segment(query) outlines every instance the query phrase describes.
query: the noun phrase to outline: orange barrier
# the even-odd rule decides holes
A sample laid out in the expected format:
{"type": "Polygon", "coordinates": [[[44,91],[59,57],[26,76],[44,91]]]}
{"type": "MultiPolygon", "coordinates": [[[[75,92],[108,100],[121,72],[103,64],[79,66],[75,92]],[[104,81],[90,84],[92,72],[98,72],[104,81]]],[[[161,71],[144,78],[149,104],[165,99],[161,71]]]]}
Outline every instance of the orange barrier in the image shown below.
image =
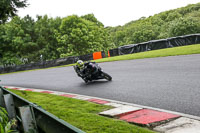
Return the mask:
{"type": "Polygon", "coordinates": [[[110,53],[108,49],[108,57],[110,57],[110,53]]]}
{"type": "Polygon", "coordinates": [[[102,53],[100,52],[94,52],[93,55],[93,59],[96,60],[97,59],[101,59],[102,57],[102,53]]]}

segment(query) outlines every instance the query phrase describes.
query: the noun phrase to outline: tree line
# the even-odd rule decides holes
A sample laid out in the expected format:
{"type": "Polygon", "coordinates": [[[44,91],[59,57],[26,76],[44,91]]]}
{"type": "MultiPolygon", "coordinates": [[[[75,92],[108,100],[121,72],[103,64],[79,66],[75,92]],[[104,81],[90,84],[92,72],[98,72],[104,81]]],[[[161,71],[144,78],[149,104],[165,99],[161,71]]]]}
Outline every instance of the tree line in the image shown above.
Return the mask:
{"type": "MultiPolygon", "coordinates": [[[[46,15],[44,16],[37,16],[35,20],[28,15],[23,18],[21,18],[15,15],[11,16],[12,18],[9,22],[5,21],[10,17],[8,16],[4,17],[0,16],[0,64],[8,65],[12,64],[16,65],[40,61],[43,60],[50,60],[65,57],[89,54],[98,51],[106,51],[110,49],[125,45],[138,43],[153,40],[195,33],[200,33],[200,3],[193,4],[180,8],[159,13],[149,17],[148,18],[142,17],[138,20],[132,21],[122,26],[112,27],[105,27],[102,22],[98,21],[93,14],[89,14],[82,16],[73,15],[62,18],[59,17],[55,18],[51,18],[46,15]]],[[[26,4],[22,2],[22,6],[26,6],[26,4]]]]}
{"type": "Polygon", "coordinates": [[[22,18],[15,16],[10,22],[0,25],[0,51],[2,59],[1,59],[4,64],[21,64],[40,61],[41,60],[50,60],[70,56],[85,55],[97,51],[105,51],[112,47],[110,43],[109,37],[108,33],[101,22],[96,19],[93,14],[88,14],[80,17],[76,15],[69,16],[65,18],[49,18],[47,15],[43,16],[38,16],[36,21],[29,16],[22,18]]]}
{"type": "Polygon", "coordinates": [[[129,44],[133,44],[153,40],[161,39],[178,36],[196,33],[200,33],[200,3],[196,3],[198,4],[191,4],[185,7],[180,8],[163,12],[160,13],[153,16],[147,17],[149,18],[142,17],[138,20],[129,22],[123,26],[112,27],[108,27],[108,31],[111,36],[112,43],[117,47],[129,44]]]}

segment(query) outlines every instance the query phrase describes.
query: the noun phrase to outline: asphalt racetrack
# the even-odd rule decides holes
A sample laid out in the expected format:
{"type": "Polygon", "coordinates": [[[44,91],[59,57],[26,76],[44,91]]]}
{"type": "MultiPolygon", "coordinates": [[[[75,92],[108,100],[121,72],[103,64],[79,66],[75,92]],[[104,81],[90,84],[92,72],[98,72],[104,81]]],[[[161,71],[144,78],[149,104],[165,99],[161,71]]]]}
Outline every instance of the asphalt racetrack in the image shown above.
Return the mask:
{"type": "Polygon", "coordinates": [[[87,84],[84,83],[82,79],[77,76],[72,66],[68,67],[63,67],[40,70],[17,73],[8,74],[4,75],[0,75],[0,85],[4,85],[31,88],[45,89],[49,90],[53,90],[84,95],[92,96],[109,99],[131,103],[147,106],[174,111],[197,116],[200,116],[200,54],[196,54],[190,55],[177,56],[154,58],[133,60],[121,61],[102,63],[98,64],[102,67],[102,69],[113,77],[113,81],[109,82],[105,80],[100,80],[87,84]]]}

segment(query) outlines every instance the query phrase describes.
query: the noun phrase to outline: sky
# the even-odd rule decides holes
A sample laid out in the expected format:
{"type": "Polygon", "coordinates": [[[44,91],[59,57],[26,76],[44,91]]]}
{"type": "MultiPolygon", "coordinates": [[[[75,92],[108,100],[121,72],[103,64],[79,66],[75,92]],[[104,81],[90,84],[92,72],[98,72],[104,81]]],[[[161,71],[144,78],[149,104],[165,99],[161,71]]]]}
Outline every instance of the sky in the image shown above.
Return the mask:
{"type": "Polygon", "coordinates": [[[186,6],[189,4],[195,4],[199,2],[200,2],[200,0],[27,0],[29,6],[23,9],[19,9],[18,13],[17,14],[21,17],[23,17],[27,15],[31,16],[32,18],[36,18],[36,15],[40,15],[42,16],[47,15],[54,18],[57,17],[66,17],[72,15],[76,15],[80,16],[88,14],[93,13],[96,18],[106,26],[117,26],[121,25],[121,26],[131,21],[136,20],[137,20],[142,17],[147,17],[152,16],[161,12],[186,6]]]}

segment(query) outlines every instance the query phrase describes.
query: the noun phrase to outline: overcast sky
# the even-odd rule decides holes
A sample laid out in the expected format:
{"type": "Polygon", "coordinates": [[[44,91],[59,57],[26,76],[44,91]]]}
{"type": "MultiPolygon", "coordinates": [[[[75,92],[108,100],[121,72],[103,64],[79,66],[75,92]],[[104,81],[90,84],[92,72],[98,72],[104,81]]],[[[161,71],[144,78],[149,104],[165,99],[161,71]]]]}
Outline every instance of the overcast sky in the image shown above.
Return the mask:
{"type": "Polygon", "coordinates": [[[133,20],[136,20],[144,16],[144,17],[148,17],[158,13],[172,9],[174,9],[185,6],[189,4],[195,4],[199,2],[200,2],[200,0],[28,0],[29,6],[23,9],[20,9],[18,13],[19,16],[22,17],[26,16],[28,14],[33,18],[35,18],[37,14],[38,15],[42,15],[42,16],[46,14],[50,17],[54,18],[58,16],[61,17],[66,17],[74,14],[80,16],[92,13],[94,14],[96,18],[106,26],[114,26],[123,25],[133,20]]]}

